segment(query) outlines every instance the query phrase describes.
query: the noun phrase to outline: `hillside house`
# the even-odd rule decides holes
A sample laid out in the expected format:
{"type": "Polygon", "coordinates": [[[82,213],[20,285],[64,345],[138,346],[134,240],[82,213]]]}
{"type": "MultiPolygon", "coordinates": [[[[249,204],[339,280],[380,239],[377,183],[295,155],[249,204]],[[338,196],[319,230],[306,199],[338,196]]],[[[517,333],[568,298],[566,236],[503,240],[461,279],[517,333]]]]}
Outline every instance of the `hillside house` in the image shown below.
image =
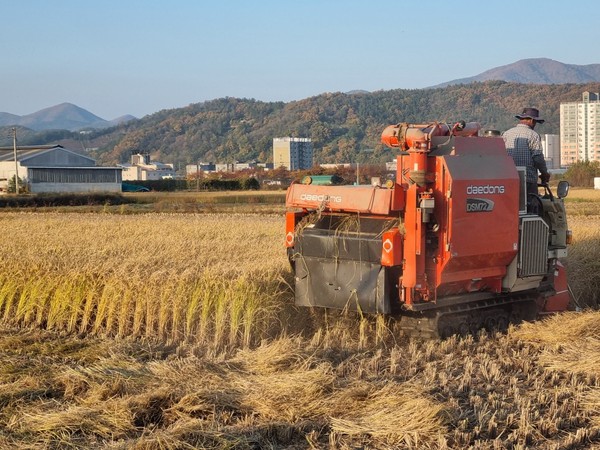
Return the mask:
{"type": "Polygon", "coordinates": [[[0,192],[7,192],[8,179],[13,179],[16,171],[21,181],[27,185],[30,192],[35,193],[68,193],[91,192],[121,192],[121,168],[96,166],[95,160],[67,149],[59,145],[43,145],[39,146],[17,146],[17,160],[15,164],[14,147],[0,147],[0,192]]]}

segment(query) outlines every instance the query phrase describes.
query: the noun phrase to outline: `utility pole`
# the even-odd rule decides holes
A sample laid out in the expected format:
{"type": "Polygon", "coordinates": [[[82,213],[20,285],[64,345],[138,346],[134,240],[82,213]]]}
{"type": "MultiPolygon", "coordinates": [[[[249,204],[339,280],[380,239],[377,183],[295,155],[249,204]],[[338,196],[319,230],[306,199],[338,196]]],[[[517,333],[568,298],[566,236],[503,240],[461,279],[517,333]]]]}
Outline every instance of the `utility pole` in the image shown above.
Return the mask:
{"type": "Polygon", "coordinates": [[[196,166],[197,171],[196,172],[196,189],[198,193],[200,190],[200,160],[198,160],[196,166]]]}
{"type": "Polygon", "coordinates": [[[13,144],[14,150],[15,170],[15,194],[19,194],[18,170],[17,149],[16,127],[12,128],[13,134],[13,144]]]}

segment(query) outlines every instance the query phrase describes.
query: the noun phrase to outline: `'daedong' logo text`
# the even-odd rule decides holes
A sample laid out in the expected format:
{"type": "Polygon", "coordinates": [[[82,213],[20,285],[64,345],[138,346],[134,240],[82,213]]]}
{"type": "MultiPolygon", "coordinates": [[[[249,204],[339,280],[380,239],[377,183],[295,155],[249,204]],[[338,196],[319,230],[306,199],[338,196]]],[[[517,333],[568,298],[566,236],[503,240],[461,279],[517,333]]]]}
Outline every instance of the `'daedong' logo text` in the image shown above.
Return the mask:
{"type": "Polygon", "coordinates": [[[468,185],[465,192],[469,195],[493,194],[505,194],[505,185],[483,185],[479,186],[473,185],[468,185]]]}
{"type": "Polygon", "coordinates": [[[342,197],[338,196],[323,194],[311,194],[303,193],[300,197],[301,200],[310,201],[325,202],[342,203],[342,197]]]}

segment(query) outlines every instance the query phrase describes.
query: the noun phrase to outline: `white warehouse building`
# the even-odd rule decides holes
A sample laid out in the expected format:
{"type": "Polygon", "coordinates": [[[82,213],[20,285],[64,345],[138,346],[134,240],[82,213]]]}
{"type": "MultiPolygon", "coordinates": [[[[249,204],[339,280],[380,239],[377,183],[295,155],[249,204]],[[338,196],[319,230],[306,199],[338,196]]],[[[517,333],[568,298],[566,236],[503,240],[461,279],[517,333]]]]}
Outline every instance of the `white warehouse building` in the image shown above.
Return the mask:
{"type": "Polygon", "coordinates": [[[59,145],[42,145],[38,146],[18,146],[16,161],[14,147],[0,147],[0,191],[6,192],[9,180],[14,179],[16,171],[21,182],[27,185],[29,192],[36,193],[72,193],[95,192],[122,192],[122,181],[121,168],[96,166],[95,160],[89,157],[74,152],[59,145]]]}

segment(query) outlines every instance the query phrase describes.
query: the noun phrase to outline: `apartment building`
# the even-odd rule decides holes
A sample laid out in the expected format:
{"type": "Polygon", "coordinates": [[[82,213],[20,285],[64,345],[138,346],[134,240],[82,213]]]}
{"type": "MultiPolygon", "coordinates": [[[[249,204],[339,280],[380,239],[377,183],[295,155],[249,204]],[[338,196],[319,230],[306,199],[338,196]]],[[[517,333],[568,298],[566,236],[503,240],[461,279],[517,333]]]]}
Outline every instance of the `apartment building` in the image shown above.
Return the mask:
{"type": "Polygon", "coordinates": [[[273,138],[273,161],[275,169],[282,166],[291,171],[297,170],[310,169],[313,165],[313,148],[311,138],[301,138],[286,137],[282,138],[273,138]]]}
{"type": "Polygon", "coordinates": [[[582,96],[582,100],[577,102],[568,102],[560,104],[560,140],[561,166],[567,166],[580,161],[600,161],[600,93],[592,93],[585,91],[582,96]]]}

